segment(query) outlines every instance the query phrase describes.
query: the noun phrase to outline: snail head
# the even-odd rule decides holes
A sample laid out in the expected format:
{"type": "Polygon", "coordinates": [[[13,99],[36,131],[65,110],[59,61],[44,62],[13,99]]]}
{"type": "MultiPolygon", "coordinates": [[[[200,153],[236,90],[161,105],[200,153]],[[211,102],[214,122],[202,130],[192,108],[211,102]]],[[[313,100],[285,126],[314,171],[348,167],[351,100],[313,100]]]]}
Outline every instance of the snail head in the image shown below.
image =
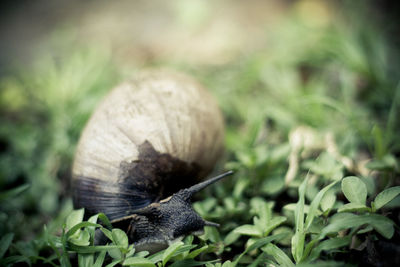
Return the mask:
{"type": "Polygon", "coordinates": [[[218,224],[204,220],[201,216],[194,211],[191,204],[191,199],[194,194],[211,184],[216,182],[224,177],[232,174],[234,172],[230,171],[177,192],[171,196],[157,203],[153,203],[139,210],[135,211],[135,215],[131,217],[127,231],[129,237],[134,243],[137,250],[146,250],[153,252],[160,250],[166,247],[172,242],[178,239],[182,239],[185,235],[192,234],[198,235],[203,233],[205,226],[209,226],[218,227],[218,224]]]}

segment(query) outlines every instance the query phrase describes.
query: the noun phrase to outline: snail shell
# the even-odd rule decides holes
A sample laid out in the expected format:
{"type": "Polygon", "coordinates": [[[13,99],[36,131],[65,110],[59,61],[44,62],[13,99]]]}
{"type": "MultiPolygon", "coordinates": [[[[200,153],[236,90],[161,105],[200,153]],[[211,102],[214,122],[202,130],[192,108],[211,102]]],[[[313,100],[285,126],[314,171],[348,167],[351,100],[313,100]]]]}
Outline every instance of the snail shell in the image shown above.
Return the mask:
{"type": "Polygon", "coordinates": [[[75,207],[84,207],[88,215],[103,212],[112,220],[118,219],[133,213],[137,210],[166,198],[180,190],[197,183],[211,171],[223,149],[223,139],[224,131],[222,115],[214,99],[202,86],[192,79],[181,74],[162,71],[142,73],[136,78],[113,89],[97,108],[84,129],[77,147],[72,173],[72,180],[75,207]]]}

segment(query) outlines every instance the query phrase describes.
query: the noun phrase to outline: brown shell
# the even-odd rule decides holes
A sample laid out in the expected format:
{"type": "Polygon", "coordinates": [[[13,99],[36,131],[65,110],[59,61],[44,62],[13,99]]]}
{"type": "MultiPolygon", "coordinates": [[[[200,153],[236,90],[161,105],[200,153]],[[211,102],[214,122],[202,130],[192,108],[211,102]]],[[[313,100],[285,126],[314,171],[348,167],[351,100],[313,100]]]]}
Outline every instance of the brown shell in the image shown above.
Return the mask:
{"type": "Polygon", "coordinates": [[[81,136],[77,149],[72,172],[74,192],[74,202],[77,207],[85,207],[90,213],[105,212],[112,220],[127,215],[132,211],[169,196],[180,189],[194,184],[207,175],[214,166],[223,149],[223,138],[224,132],[223,121],[219,108],[210,94],[194,80],[181,74],[159,71],[143,73],[136,78],[113,89],[92,115],[81,136]]]}

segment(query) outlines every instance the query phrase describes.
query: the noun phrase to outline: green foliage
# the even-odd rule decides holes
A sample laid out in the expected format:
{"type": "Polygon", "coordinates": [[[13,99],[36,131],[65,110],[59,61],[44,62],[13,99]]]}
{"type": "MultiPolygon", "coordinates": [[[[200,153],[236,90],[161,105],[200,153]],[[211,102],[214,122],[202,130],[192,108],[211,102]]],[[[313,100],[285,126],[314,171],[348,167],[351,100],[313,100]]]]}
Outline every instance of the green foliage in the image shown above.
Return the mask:
{"type": "MultiPolygon", "coordinates": [[[[70,200],[68,178],[74,149],[80,133],[92,110],[108,90],[120,80],[125,70],[115,66],[108,51],[97,48],[71,47],[57,43],[50,44],[61,50],[59,54],[40,54],[33,64],[0,79],[0,111],[5,115],[0,118],[0,142],[5,148],[0,154],[0,235],[0,265],[8,266],[23,262],[31,265],[72,266],[207,266],[223,267],[242,266],[343,266],[337,259],[351,259],[351,252],[368,253],[366,248],[383,241],[394,243],[399,234],[397,213],[400,207],[399,166],[399,124],[397,118],[400,102],[399,71],[389,57],[396,58],[387,42],[375,28],[344,25],[340,16],[325,26],[312,26],[294,13],[274,29],[268,29],[269,38],[265,47],[240,56],[237,61],[221,66],[196,66],[165,62],[163,67],[175,67],[191,73],[208,86],[217,98],[226,117],[226,162],[222,168],[235,170],[235,175],[201,193],[193,206],[202,217],[220,223],[220,229],[206,227],[202,236],[187,236],[183,241],[171,244],[167,249],[151,255],[147,252],[137,252],[123,231],[113,228],[104,214],[97,214],[84,221],[84,210],[73,210],[70,200]],[[106,245],[94,245],[95,231],[102,231],[108,240],[106,245]]],[[[72,43],[69,39],[62,38],[62,43],[72,43]]]]}

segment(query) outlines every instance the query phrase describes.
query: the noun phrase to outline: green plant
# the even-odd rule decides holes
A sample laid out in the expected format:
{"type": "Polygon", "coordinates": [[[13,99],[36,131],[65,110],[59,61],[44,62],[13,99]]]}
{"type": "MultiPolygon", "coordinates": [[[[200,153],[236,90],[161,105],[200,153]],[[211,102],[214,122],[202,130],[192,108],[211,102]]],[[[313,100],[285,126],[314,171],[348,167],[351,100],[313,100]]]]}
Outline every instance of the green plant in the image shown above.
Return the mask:
{"type": "MultiPolygon", "coordinates": [[[[172,67],[191,73],[204,82],[218,99],[226,117],[226,163],[222,168],[235,170],[235,175],[200,194],[193,206],[202,217],[219,223],[222,227],[215,229],[206,227],[204,236],[190,236],[153,255],[135,251],[134,245],[128,243],[125,233],[110,226],[106,217],[102,213],[83,221],[83,210],[73,211],[68,191],[68,170],[79,134],[95,104],[124,74],[124,70],[114,65],[108,52],[79,47],[64,48],[60,55],[47,55],[33,65],[1,79],[0,117],[0,147],[6,147],[0,154],[0,234],[0,266],[23,262],[33,265],[70,266],[102,266],[106,265],[161,266],[304,266],[316,265],[333,266],[393,263],[400,236],[398,213],[400,208],[399,169],[399,115],[400,95],[398,57],[383,34],[373,22],[361,18],[356,22],[351,9],[349,15],[335,15],[324,25],[313,25],[294,11],[274,29],[265,29],[269,40],[261,47],[239,56],[235,61],[222,65],[193,66],[177,62],[162,62],[163,67],[172,67]],[[108,244],[101,246],[93,244],[95,231],[101,231],[108,237],[108,244]],[[364,256],[372,253],[376,256],[372,260],[364,256]]],[[[62,38],[67,44],[72,42],[62,38]]]]}

